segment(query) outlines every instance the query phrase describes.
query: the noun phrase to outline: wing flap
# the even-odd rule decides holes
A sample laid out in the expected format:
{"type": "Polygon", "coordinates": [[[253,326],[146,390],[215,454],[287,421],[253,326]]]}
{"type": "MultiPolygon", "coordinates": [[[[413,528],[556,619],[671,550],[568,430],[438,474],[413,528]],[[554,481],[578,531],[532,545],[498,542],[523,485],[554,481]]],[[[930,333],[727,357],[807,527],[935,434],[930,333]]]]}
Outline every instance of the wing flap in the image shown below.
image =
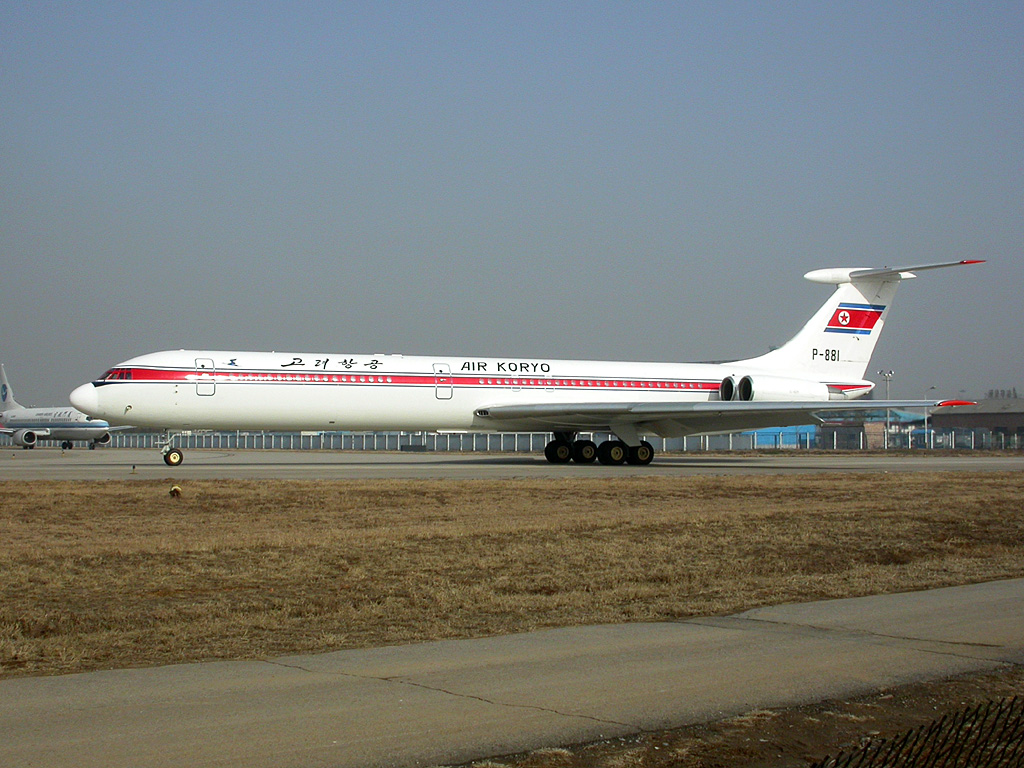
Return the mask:
{"type": "Polygon", "coordinates": [[[514,430],[575,430],[579,431],[614,430],[615,425],[629,425],[641,432],[648,431],[668,438],[692,434],[803,425],[870,412],[890,409],[939,407],[949,401],[921,400],[890,400],[883,401],[750,402],[736,401],[561,403],[499,405],[479,410],[475,413],[483,422],[491,421],[494,428],[514,430]]]}

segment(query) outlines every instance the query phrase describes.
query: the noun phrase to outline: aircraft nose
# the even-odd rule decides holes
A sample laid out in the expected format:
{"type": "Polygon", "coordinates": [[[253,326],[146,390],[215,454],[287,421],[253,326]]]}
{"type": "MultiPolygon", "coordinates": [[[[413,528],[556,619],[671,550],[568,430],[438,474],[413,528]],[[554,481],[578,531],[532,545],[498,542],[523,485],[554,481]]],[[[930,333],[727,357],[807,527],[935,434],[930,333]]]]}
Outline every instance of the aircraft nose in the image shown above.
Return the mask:
{"type": "Polygon", "coordinates": [[[72,405],[79,410],[90,415],[96,415],[99,409],[97,388],[91,383],[77,387],[71,394],[70,398],[72,405]]]}

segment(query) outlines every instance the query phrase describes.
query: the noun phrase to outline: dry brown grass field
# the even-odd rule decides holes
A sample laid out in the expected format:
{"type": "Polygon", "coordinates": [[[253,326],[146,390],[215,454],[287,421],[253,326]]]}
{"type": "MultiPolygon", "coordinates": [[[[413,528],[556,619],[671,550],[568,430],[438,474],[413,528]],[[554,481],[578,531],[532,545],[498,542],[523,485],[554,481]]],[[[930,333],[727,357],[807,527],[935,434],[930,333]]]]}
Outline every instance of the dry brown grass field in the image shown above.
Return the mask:
{"type": "Polygon", "coordinates": [[[180,498],[169,496],[170,481],[79,482],[9,481],[0,485],[0,676],[46,674],[211,659],[249,658],[446,638],[481,636],[565,625],[652,620],[729,613],[759,605],[908,590],[1024,575],[1024,474],[956,473],[482,481],[182,481],[180,498]]]}

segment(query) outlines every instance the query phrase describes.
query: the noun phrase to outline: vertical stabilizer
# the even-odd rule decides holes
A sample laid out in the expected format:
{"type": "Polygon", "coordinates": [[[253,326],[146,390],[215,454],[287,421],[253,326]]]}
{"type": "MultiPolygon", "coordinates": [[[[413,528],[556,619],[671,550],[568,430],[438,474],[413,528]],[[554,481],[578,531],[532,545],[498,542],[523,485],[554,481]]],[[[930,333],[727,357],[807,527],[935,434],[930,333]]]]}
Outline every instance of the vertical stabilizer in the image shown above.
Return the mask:
{"type": "Polygon", "coordinates": [[[0,363],[0,412],[22,407],[14,400],[12,391],[8,381],[4,367],[0,363]]]}
{"type": "Polygon", "coordinates": [[[849,268],[816,270],[804,275],[810,281],[836,285],[835,291],[797,335],[781,347],[762,356],[738,362],[751,368],[770,371],[781,376],[805,379],[831,384],[853,383],[863,380],[895,295],[901,281],[917,277],[913,272],[982,262],[976,261],[959,261],[900,268],[854,269],[849,268]]]}

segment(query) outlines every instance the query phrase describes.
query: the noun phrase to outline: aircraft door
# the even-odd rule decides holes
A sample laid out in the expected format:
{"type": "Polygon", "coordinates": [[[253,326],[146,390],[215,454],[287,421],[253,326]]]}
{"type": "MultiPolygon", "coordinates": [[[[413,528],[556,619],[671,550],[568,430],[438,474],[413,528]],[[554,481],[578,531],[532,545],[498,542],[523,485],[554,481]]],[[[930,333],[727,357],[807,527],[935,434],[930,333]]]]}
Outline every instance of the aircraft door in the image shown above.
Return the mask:
{"type": "Polygon", "coordinates": [[[451,399],[453,394],[453,382],[449,365],[444,363],[434,363],[433,367],[435,378],[435,394],[437,399],[442,400],[451,399]]]}
{"type": "Polygon", "coordinates": [[[199,396],[211,396],[215,394],[215,367],[213,359],[203,358],[198,358],[195,360],[196,368],[196,394],[199,396]]]}

